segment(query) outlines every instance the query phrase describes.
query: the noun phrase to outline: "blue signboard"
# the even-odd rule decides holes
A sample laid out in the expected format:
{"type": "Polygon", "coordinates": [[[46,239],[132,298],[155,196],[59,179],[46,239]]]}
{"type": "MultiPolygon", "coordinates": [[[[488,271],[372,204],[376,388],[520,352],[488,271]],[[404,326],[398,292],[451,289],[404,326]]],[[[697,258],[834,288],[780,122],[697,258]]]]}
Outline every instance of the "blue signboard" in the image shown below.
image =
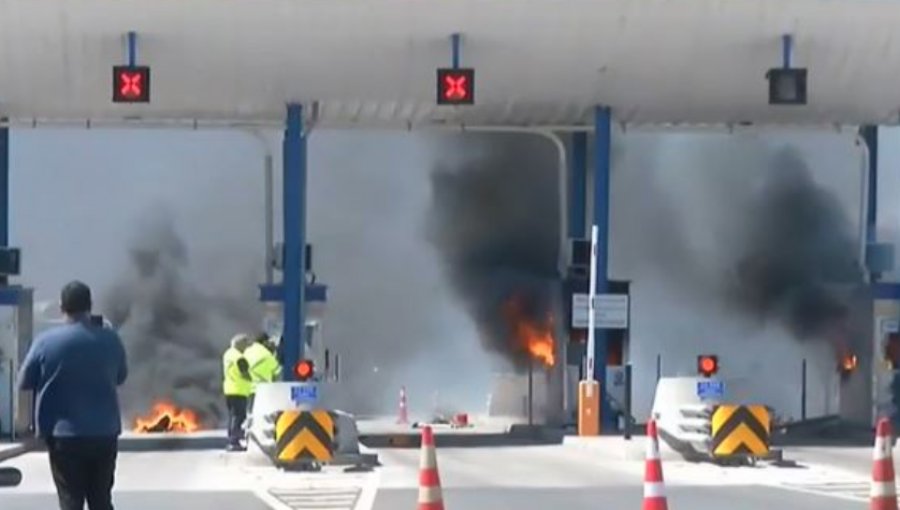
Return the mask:
{"type": "Polygon", "coordinates": [[[317,403],[318,399],[317,385],[297,385],[291,387],[291,400],[298,405],[309,405],[317,403]]]}
{"type": "Polygon", "coordinates": [[[723,381],[711,380],[697,381],[697,395],[699,398],[704,400],[709,399],[720,399],[724,397],[724,391],[725,389],[723,381]]]}

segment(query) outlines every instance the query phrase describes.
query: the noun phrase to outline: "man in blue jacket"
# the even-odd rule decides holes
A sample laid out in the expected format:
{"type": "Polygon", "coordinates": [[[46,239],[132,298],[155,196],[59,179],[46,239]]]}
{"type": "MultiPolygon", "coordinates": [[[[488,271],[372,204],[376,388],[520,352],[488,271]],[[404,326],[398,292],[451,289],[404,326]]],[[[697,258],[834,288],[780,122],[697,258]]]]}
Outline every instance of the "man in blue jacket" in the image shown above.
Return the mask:
{"type": "Polygon", "coordinates": [[[91,291],[84,283],[73,281],[62,288],[60,304],[66,319],[66,324],[47,331],[36,338],[24,361],[19,374],[19,388],[35,392],[35,416],[37,433],[47,444],[52,475],[56,486],[61,510],[83,510],[86,501],[90,510],[112,510],[112,490],[118,450],[118,438],[122,429],[117,387],[125,382],[127,375],[126,355],[121,339],[115,331],[103,325],[102,319],[91,315],[92,304],[91,291]]]}

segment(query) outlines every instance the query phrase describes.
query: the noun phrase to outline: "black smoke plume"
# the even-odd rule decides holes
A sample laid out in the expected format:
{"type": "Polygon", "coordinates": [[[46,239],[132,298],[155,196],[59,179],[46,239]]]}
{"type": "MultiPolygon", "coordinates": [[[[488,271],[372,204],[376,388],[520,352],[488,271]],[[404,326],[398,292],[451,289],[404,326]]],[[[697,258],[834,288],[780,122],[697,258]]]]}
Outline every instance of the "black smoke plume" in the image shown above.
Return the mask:
{"type": "Polygon", "coordinates": [[[177,230],[174,218],[163,208],[149,210],[135,227],[134,235],[127,248],[128,270],[120,276],[104,301],[103,313],[119,330],[127,351],[131,373],[122,393],[123,413],[128,421],[149,411],[154,401],[162,399],[195,411],[205,427],[216,427],[224,416],[221,392],[221,356],[231,336],[240,331],[253,332],[261,322],[261,313],[252,296],[211,296],[203,292],[197,282],[192,281],[188,246],[177,230]]]}
{"type": "Polygon", "coordinates": [[[784,323],[797,339],[828,338],[837,330],[843,329],[849,320],[863,280],[859,259],[858,233],[854,231],[845,212],[833,194],[815,183],[804,161],[793,151],[785,150],[773,155],[766,182],[750,196],[750,207],[746,212],[745,248],[737,263],[737,283],[735,295],[738,303],[753,313],[775,318],[784,323]]]}
{"type": "Polygon", "coordinates": [[[553,308],[553,290],[558,281],[558,261],[560,226],[558,189],[559,181],[554,146],[537,137],[518,135],[464,135],[444,143],[441,159],[432,172],[432,206],[428,220],[430,240],[437,248],[444,262],[448,280],[477,326],[487,350],[502,354],[521,368],[527,358],[524,349],[512,338],[508,311],[513,301],[524,316],[538,324],[545,324],[553,308]]]}

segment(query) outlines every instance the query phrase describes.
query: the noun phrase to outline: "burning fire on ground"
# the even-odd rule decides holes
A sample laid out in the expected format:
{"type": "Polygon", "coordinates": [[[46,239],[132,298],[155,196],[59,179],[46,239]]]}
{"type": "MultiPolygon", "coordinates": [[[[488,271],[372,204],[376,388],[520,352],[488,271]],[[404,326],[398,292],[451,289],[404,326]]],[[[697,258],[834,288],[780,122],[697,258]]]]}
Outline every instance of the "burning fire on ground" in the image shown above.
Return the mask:
{"type": "Polygon", "coordinates": [[[192,411],[188,409],[180,409],[176,406],[166,401],[158,401],[153,406],[151,411],[146,415],[135,419],[134,432],[143,433],[164,433],[168,432],[177,433],[185,433],[194,432],[200,429],[200,422],[196,414],[192,411]]]}
{"type": "Polygon", "coordinates": [[[511,341],[516,343],[516,347],[527,353],[530,358],[538,360],[544,365],[549,367],[555,365],[555,344],[553,336],[553,317],[548,315],[545,321],[538,321],[528,316],[524,311],[521,299],[514,297],[505,303],[503,309],[512,337],[511,341]]]}

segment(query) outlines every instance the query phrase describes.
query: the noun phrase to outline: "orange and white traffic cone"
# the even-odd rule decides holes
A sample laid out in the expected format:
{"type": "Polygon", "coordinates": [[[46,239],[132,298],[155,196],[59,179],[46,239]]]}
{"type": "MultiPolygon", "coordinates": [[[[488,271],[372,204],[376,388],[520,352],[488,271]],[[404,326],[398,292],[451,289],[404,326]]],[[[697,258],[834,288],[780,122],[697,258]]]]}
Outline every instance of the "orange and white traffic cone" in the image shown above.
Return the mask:
{"type": "Polygon", "coordinates": [[[657,426],[655,420],[651,419],[647,424],[647,434],[648,438],[646,455],[644,489],[644,496],[642,510],[668,510],[659,446],[658,433],[657,426]]]}
{"type": "Polygon", "coordinates": [[[400,392],[399,402],[398,417],[397,424],[408,424],[408,419],[407,398],[405,386],[402,386],[400,392]]]}
{"type": "Polygon", "coordinates": [[[436,453],[433,431],[431,427],[426,425],[422,427],[421,436],[421,453],[419,483],[419,493],[417,510],[444,510],[440,480],[437,464],[436,453]]]}
{"type": "Polygon", "coordinates": [[[873,457],[872,481],[870,491],[870,510],[898,510],[895,477],[892,455],[892,427],[890,421],[886,418],[881,418],[877,423],[873,457]]]}

